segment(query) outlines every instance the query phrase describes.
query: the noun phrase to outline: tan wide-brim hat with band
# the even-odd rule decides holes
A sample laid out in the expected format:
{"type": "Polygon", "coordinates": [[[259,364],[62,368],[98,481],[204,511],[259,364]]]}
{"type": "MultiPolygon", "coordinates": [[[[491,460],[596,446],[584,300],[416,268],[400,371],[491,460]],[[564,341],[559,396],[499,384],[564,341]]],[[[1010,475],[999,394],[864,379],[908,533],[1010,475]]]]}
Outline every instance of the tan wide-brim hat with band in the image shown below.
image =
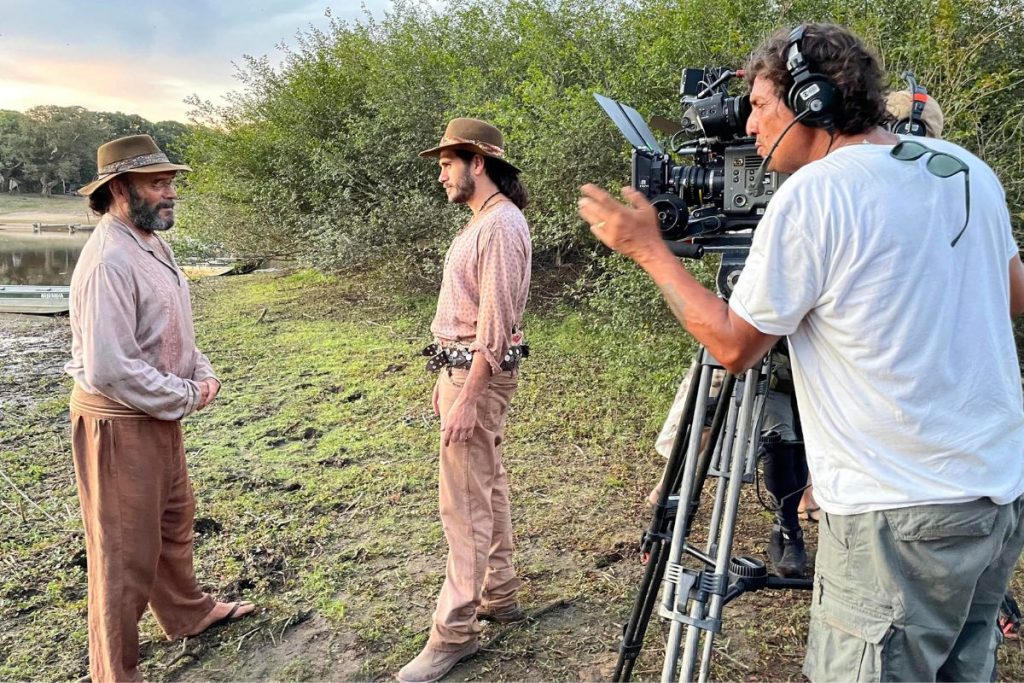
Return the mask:
{"type": "Polygon", "coordinates": [[[124,137],[102,144],[97,151],[97,179],[77,191],[80,196],[88,196],[115,177],[125,173],[151,173],[171,171],[192,171],[188,165],[170,163],[166,155],[149,135],[142,134],[124,137]]]}
{"type": "MultiPolygon", "coordinates": [[[[913,105],[913,94],[908,90],[892,91],[887,97],[886,108],[891,117],[896,121],[902,121],[910,118],[913,105]]],[[[923,95],[926,99],[920,119],[931,136],[938,138],[942,136],[944,125],[944,117],[940,107],[933,97],[923,95]]]]}
{"type": "Polygon", "coordinates": [[[481,120],[470,118],[455,118],[450,121],[438,146],[421,152],[420,157],[440,156],[442,151],[450,149],[462,149],[495,159],[505,164],[518,173],[521,170],[505,159],[505,150],[503,136],[497,128],[481,120]]]}

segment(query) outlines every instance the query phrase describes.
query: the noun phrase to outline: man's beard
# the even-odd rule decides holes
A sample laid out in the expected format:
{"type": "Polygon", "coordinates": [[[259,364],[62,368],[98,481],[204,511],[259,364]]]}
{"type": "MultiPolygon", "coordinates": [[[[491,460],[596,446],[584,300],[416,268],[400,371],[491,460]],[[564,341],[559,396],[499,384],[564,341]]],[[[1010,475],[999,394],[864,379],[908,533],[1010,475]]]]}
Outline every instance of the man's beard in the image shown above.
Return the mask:
{"type": "Polygon", "coordinates": [[[134,187],[128,184],[129,201],[129,218],[135,227],[148,232],[169,230],[174,224],[173,201],[159,201],[151,205],[138,195],[134,187]],[[168,218],[161,218],[159,212],[165,208],[173,210],[168,218]]]}
{"type": "Polygon", "coordinates": [[[475,178],[471,175],[467,174],[458,180],[454,186],[455,194],[449,197],[449,203],[466,203],[474,195],[476,187],[475,178]]]}

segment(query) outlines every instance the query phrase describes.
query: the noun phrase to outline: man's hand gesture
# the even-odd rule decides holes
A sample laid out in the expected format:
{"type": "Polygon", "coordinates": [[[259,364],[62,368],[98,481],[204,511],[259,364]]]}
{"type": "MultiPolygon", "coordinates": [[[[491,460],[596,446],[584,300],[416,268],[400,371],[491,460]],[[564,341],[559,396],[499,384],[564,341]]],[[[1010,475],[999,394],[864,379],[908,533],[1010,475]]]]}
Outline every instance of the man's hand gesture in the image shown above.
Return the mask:
{"type": "Polygon", "coordinates": [[[643,194],[630,187],[622,188],[623,196],[630,202],[628,206],[616,200],[605,191],[593,184],[588,184],[581,188],[582,196],[579,201],[579,215],[589,223],[594,235],[607,246],[637,261],[659,249],[666,250],[659,232],[656,211],[643,194]]]}
{"type": "Polygon", "coordinates": [[[200,399],[199,404],[196,409],[198,411],[203,409],[214,401],[219,392],[220,384],[216,379],[210,378],[206,378],[198,383],[200,391],[200,399]]]}

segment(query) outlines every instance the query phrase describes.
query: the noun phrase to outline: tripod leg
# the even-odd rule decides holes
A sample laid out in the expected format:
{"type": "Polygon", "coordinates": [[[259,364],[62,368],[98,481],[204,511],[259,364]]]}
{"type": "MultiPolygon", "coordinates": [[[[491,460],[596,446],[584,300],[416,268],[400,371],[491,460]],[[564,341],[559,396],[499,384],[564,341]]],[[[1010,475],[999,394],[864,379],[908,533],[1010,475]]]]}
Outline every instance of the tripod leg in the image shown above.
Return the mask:
{"type": "MultiPolygon", "coordinates": [[[[748,463],[756,458],[760,442],[759,425],[764,394],[758,394],[758,383],[759,369],[749,369],[746,375],[735,440],[731,455],[728,487],[717,553],[715,574],[723,587],[727,585],[732,551],[732,546],[743,478],[748,463]]],[[[703,683],[708,679],[714,631],[708,631],[705,635],[705,651],[702,659],[699,680],[703,683]]],[[[724,602],[725,590],[711,594],[708,616],[713,623],[720,623],[724,602]]],[[[694,649],[692,656],[687,662],[694,662],[697,654],[694,649]]]]}
{"type": "MultiPolygon", "coordinates": [[[[681,573],[680,562],[685,544],[685,538],[691,517],[690,504],[697,486],[697,463],[706,402],[712,375],[712,359],[703,350],[699,378],[699,388],[695,410],[690,428],[690,435],[683,473],[679,488],[680,496],[668,560],[670,572],[663,582],[662,605],[663,612],[673,614],[685,606],[689,592],[689,585],[681,581],[685,575],[681,573]]],[[[681,635],[682,623],[674,619],[671,625],[662,680],[673,680],[681,635]]]]}
{"type": "Polygon", "coordinates": [[[672,519],[670,515],[673,510],[668,504],[670,494],[675,490],[673,485],[679,478],[697,400],[697,395],[700,385],[698,378],[700,368],[699,361],[703,354],[700,348],[690,369],[691,379],[685,398],[673,446],[662,479],[661,492],[648,530],[643,539],[643,550],[648,556],[645,572],[630,618],[624,630],[613,681],[628,681],[642,646],[664,574],[668,555],[666,547],[672,519]]]}
{"type": "MultiPolygon", "coordinates": [[[[679,586],[674,605],[667,605],[672,621],[662,674],[662,681],[674,681],[678,670],[682,680],[694,680],[701,635],[703,630],[705,654],[701,662],[701,678],[706,679],[714,633],[721,628],[721,614],[728,585],[732,540],[740,493],[748,459],[755,456],[757,443],[755,422],[760,414],[756,409],[758,370],[750,369],[746,375],[742,396],[733,394],[720,447],[720,482],[712,517],[716,522],[711,535],[717,530],[717,544],[716,556],[713,562],[714,571],[686,572],[673,564],[669,574],[677,579],[679,586]],[[687,626],[685,645],[680,663],[679,649],[684,622],[687,626]],[[683,615],[687,602],[690,610],[683,615]]],[[[676,528],[669,562],[677,563],[686,544],[676,528]]],[[[706,562],[712,564],[709,557],[706,562]]]]}
{"type": "Polygon", "coordinates": [[[690,513],[687,519],[687,526],[684,534],[688,537],[695,516],[698,511],[705,481],[709,472],[710,466],[725,424],[731,403],[728,399],[733,394],[736,378],[731,374],[726,374],[723,380],[719,395],[719,399],[708,435],[700,454],[695,481],[695,486],[690,496],[690,513]]]}

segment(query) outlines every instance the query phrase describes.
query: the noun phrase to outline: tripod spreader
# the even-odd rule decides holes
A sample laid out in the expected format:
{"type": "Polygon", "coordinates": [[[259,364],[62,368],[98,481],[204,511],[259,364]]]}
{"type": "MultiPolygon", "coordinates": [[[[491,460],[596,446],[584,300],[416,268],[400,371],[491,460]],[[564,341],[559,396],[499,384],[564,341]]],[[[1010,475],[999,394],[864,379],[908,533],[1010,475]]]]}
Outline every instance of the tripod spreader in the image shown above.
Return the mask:
{"type": "Polygon", "coordinates": [[[810,579],[784,578],[769,574],[763,561],[757,558],[749,556],[738,556],[731,559],[729,573],[732,580],[724,599],[725,605],[745,593],[763,589],[790,590],[811,590],[814,582],[810,579]]]}

